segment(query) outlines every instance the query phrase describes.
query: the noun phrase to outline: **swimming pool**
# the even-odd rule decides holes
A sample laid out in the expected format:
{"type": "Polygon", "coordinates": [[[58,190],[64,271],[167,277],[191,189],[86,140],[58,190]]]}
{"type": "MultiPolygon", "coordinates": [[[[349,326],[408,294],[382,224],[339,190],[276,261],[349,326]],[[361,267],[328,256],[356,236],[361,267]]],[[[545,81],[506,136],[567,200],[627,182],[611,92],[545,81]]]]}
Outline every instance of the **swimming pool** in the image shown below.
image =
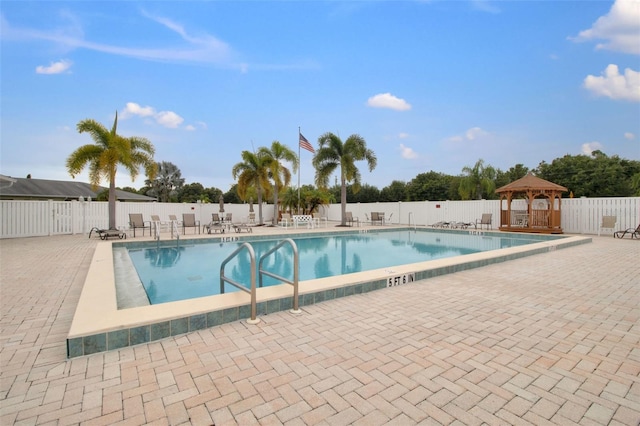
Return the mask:
{"type": "MultiPolygon", "coordinates": [[[[147,305],[119,306],[115,274],[127,268],[114,268],[118,262],[126,264],[129,256],[118,257],[115,253],[124,247],[133,248],[159,247],[168,245],[195,246],[213,241],[224,246],[249,240],[254,241],[313,236],[317,237],[342,233],[354,235],[353,229],[337,228],[328,234],[325,229],[291,229],[267,228],[258,230],[253,235],[195,236],[174,240],[155,242],[150,238],[139,238],[134,241],[104,241],[97,244],[67,337],[67,354],[69,358],[133,346],[245,319],[251,316],[250,296],[241,291],[150,305],[146,293],[142,292],[147,305]]],[[[359,272],[347,273],[329,277],[300,281],[298,300],[303,313],[290,315],[304,315],[304,307],[333,299],[366,293],[415,281],[428,292],[429,278],[457,272],[591,242],[591,237],[577,236],[550,237],[541,235],[531,236],[537,243],[499,248],[512,234],[504,232],[465,230],[438,230],[420,228],[411,235],[427,234],[444,244],[460,235],[473,234],[475,244],[486,244],[486,237],[501,236],[500,243],[492,250],[412,263],[405,263],[359,272]]],[[[289,284],[281,284],[257,289],[257,316],[293,309],[293,291],[289,284]]],[[[385,256],[403,244],[397,243],[384,250],[385,256]]],[[[137,273],[131,265],[127,280],[137,278],[137,273]]],[[[408,228],[395,228],[395,231],[408,233],[408,228]]],[[[363,234],[374,231],[370,226],[362,230],[363,234]]],[[[418,240],[403,243],[418,246],[418,240]]]]}
{"type": "MultiPolygon", "coordinates": [[[[342,233],[318,236],[312,235],[301,235],[294,238],[299,254],[299,281],[324,278],[462,255],[517,246],[539,242],[539,237],[521,234],[491,235],[472,233],[447,233],[422,230],[405,229],[342,233]]],[[[220,264],[240,245],[241,241],[224,242],[224,238],[199,244],[174,242],[150,243],[144,248],[138,244],[126,250],[145,290],[150,303],[155,304],[215,295],[220,293],[220,264]]],[[[293,275],[290,247],[283,247],[268,259],[264,269],[290,279],[293,275]]],[[[227,264],[227,275],[237,282],[250,285],[250,264],[247,253],[243,252],[227,264]]],[[[277,245],[281,238],[250,240],[257,259],[277,245]]],[[[281,284],[275,279],[267,276],[264,280],[264,286],[281,284]]],[[[239,291],[236,287],[226,284],[224,292],[239,291]]]]}

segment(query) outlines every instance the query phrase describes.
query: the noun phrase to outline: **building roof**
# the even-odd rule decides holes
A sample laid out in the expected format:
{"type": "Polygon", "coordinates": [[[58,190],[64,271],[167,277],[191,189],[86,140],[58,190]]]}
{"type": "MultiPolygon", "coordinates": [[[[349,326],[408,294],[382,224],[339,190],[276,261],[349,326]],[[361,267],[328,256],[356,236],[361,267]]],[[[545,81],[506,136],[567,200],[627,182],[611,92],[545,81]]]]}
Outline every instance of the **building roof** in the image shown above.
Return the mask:
{"type": "MultiPolygon", "coordinates": [[[[0,198],[5,199],[38,199],[77,200],[81,197],[88,199],[96,200],[99,193],[106,189],[105,187],[99,187],[94,191],[89,183],[70,181],[62,181],[26,178],[9,178],[15,180],[9,186],[5,184],[0,187],[0,198]]],[[[141,201],[145,202],[156,201],[155,198],[143,195],[120,190],[116,190],[116,196],[119,201],[141,201]]]]}
{"type": "Polygon", "coordinates": [[[560,185],[548,181],[535,176],[530,171],[526,176],[499,188],[495,190],[497,193],[513,191],[514,192],[524,192],[528,190],[550,190],[560,192],[566,192],[568,189],[560,185]]]}

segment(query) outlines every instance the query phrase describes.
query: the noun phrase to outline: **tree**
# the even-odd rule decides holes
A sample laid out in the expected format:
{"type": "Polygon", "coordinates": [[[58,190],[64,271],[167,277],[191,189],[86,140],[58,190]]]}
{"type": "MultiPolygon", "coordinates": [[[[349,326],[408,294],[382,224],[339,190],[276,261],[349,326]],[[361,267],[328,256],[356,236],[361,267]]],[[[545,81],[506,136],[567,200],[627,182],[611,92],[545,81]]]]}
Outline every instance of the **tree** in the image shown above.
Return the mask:
{"type": "Polygon", "coordinates": [[[517,180],[527,175],[529,169],[522,164],[519,163],[511,167],[508,171],[504,172],[499,169],[496,171],[495,186],[497,188],[499,188],[517,180]]]}
{"type": "Polygon", "coordinates": [[[461,184],[463,178],[460,176],[453,176],[449,175],[450,182],[447,194],[448,195],[447,200],[460,200],[462,199],[459,192],[459,188],[461,184]]]}
{"type": "Polygon", "coordinates": [[[181,176],[181,172],[176,165],[170,162],[164,161],[157,163],[157,174],[154,180],[149,179],[145,181],[145,185],[152,187],[146,194],[157,198],[159,202],[168,202],[177,195],[177,191],[184,185],[185,180],[181,176]]]}
{"type": "Polygon", "coordinates": [[[475,164],[473,167],[466,166],[462,169],[463,177],[459,188],[459,192],[463,200],[468,199],[475,199],[479,200],[490,195],[492,195],[495,188],[495,184],[494,180],[496,176],[495,169],[489,165],[485,167],[484,162],[481,158],[475,164]]]}
{"type": "Polygon", "coordinates": [[[225,202],[235,204],[239,204],[246,203],[251,200],[256,201],[257,199],[257,194],[255,188],[251,187],[247,188],[244,199],[239,196],[238,191],[238,184],[234,182],[231,186],[228,191],[223,194],[225,202]]]}
{"type": "Polygon", "coordinates": [[[640,172],[636,172],[632,177],[631,182],[631,187],[633,192],[633,196],[640,196],[640,172]]]}
{"type": "Polygon", "coordinates": [[[347,203],[371,203],[380,201],[380,190],[376,186],[367,184],[366,183],[361,185],[357,191],[354,191],[353,185],[347,185],[347,203]]]}
{"type": "Polygon", "coordinates": [[[117,110],[113,126],[110,131],[95,120],[87,119],[81,121],[76,125],[79,133],[89,133],[95,144],[89,144],[79,147],[67,158],[66,165],[68,171],[73,178],[89,165],[89,179],[92,186],[95,190],[103,178],[109,179],[108,213],[110,229],[116,229],[116,194],[115,180],[118,165],[122,165],[129,173],[133,182],[136,178],[140,167],[144,167],[146,176],[150,179],[155,178],[156,164],[153,160],[155,150],[152,144],[146,138],[136,137],[124,137],[117,134],[117,110]]]}
{"type": "Polygon", "coordinates": [[[214,186],[205,189],[204,192],[209,200],[209,202],[221,201],[220,200],[220,196],[222,195],[226,203],[231,203],[236,202],[233,200],[237,200],[238,197],[225,197],[223,194],[221,189],[217,188],[214,186]]]}
{"type": "Polygon", "coordinates": [[[278,141],[273,141],[270,148],[263,147],[259,148],[258,155],[263,157],[269,176],[273,181],[273,194],[274,208],[273,225],[276,226],[278,222],[278,195],[279,191],[285,188],[290,184],[291,176],[291,171],[281,163],[284,161],[291,163],[294,174],[297,170],[299,162],[297,155],[288,147],[282,144],[278,141]]]}
{"type": "MultiPolygon", "coordinates": [[[[289,211],[292,212],[297,212],[299,205],[299,194],[297,189],[292,187],[287,187],[281,194],[280,201],[281,207],[283,212],[289,211]]],[[[300,197],[302,197],[303,191],[301,187],[300,192],[300,197]]]]}
{"type": "Polygon", "coordinates": [[[118,188],[115,189],[120,189],[120,190],[136,194],[140,194],[143,195],[145,194],[138,191],[138,190],[132,187],[124,186],[126,187],[118,188]]]}
{"type": "Polygon", "coordinates": [[[383,188],[380,192],[380,201],[382,202],[407,201],[407,185],[404,181],[393,180],[389,186],[383,188]]]}
{"type": "Polygon", "coordinates": [[[206,195],[205,190],[202,184],[196,182],[196,183],[187,184],[182,186],[178,192],[177,196],[178,202],[185,203],[194,203],[198,201],[198,200],[206,202],[206,195]]]}
{"type": "Polygon", "coordinates": [[[377,159],[374,152],[367,148],[365,140],[360,136],[356,134],[349,136],[344,143],[339,137],[330,132],[327,132],[319,137],[318,141],[319,145],[319,149],[314,156],[312,162],[316,171],[315,175],[316,185],[320,188],[327,188],[330,177],[337,168],[340,168],[341,202],[341,226],[346,226],[346,207],[347,193],[346,186],[347,182],[353,182],[353,188],[354,192],[358,192],[360,185],[361,175],[355,163],[357,161],[367,160],[370,172],[377,166],[377,159]]]}
{"type": "Polygon", "coordinates": [[[640,161],[622,159],[615,155],[610,157],[601,151],[597,150],[590,155],[567,155],[563,157],[554,159],[551,164],[541,162],[536,171],[539,177],[566,187],[577,197],[633,196],[634,192],[634,184],[633,177],[636,173],[640,173],[640,161]]]}
{"type": "Polygon", "coordinates": [[[237,188],[237,192],[241,199],[246,200],[247,190],[251,187],[255,188],[257,195],[259,225],[263,225],[262,202],[262,196],[264,191],[269,191],[270,187],[269,180],[269,175],[267,165],[267,161],[262,156],[247,150],[241,152],[242,161],[234,165],[232,169],[232,174],[234,179],[238,179],[237,188]]]}
{"type": "Polygon", "coordinates": [[[320,206],[328,205],[335,201],[333,194],[326,189],[318,189],[310,185],[303,185],[300,189],[300,207],[298,204],[298,194],[296,189],[292,188],[288,188],[285,192],[282,201],[283,207],[287,207],[292,211],[296,210],[299,206],[302,210],[302,214],[312,214],[317,211],[320,206]]]}
{"type": "Polygon", "coordinates": [[[329,205],[336,200],[329,191],[321,189],[317,189],[310,186],[302,186],[302,198],[304,202],[305,211],[303,212],[306,214],[311,214],[317,211],[318,207],[329,205]]]}
{"type": "Polygon", "coordinates": [[[440,201],[449,199],[448,194],[450,185],[451,177],[447,175],[433,171],[419,174],[407,184],[407,188],[406,191],[408,200],[413,201],[423,201],[427,200],[432,201],[440,201]]]}

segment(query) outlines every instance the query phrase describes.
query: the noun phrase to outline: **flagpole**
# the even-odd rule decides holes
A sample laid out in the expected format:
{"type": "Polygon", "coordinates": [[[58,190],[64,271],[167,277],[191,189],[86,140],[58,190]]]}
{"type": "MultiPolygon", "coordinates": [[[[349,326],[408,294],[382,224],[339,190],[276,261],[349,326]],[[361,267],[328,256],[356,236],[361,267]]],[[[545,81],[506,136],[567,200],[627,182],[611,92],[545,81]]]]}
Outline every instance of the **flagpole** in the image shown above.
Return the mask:
{"type": "Polygon", "coordinates": [[[300,175],[301,163],[300,139],[301,131],[299,126],[298,150],[298,158],[299,162],[298,171],[298,204],[297,213],[301,215],[300,208],[300,175]]]}

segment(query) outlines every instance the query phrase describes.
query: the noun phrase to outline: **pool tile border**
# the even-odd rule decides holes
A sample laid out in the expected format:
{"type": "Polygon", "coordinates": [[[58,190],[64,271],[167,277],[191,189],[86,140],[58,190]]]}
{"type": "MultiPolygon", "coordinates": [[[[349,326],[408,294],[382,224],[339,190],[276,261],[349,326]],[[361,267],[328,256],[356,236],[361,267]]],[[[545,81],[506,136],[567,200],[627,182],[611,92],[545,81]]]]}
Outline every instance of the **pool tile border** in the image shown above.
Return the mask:
{"type": "MultiPolygon", "coordinates": [[[[151,342],[195,331],[218,326],[231,322],[251,318],[251,304],[246,304],[233,307],[182,317],[160,322],[67,339],[67,357],[72,358],[151,342]]],[[[414,271],[416,281],[425,280],[443,275],[467,270],[537,254],[592,242],[590,237],[545,236],[530,234],[533,239],[558,243],[476,260],[464,261],[454,264],[418,270],[414,271]]],[[[298,295],[299,307],[308,306],[337,298],[362,294],[387,288],[387,279],[374,279],[366,281],[298,295]]],[[[293,297],[289,296],[257,303],[257,315],[262,316],[292,309],[293,305],[293,297]]],[[[505,233],[488,231],[481,235],[505,235],[505,233]]],[[[256,236],[252,240],[278,238],[271,236],[256,236]]],[[[314,234],[314,236],[332,235],[336,233],[325,232],[314,234]]],[[[459,232],[461,231],[436,229],[435,232],[459,232]]],[[[234,237],[234,241],[244,241],[247,237],[234,237]]],[[[187,240],[191,243],[201,243],[205,240],[187,240]]],[[[113,242],[113,246],[121,244],[113,242]]]]}

